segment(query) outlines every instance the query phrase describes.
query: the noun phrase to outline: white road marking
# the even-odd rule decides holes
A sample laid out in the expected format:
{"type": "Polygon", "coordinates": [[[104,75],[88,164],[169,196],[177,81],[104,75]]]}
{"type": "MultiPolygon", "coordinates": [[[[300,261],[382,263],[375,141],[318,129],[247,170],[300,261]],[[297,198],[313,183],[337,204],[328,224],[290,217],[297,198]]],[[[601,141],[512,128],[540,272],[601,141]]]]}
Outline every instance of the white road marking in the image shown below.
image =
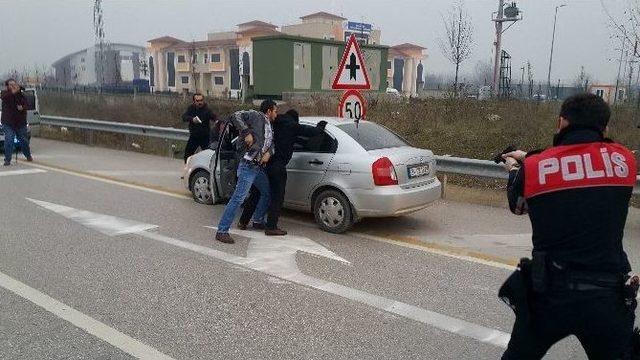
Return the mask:
{"type": "Polygon", "coordinates": [[[274,238],[255,232],[235,230],[232,232],[251,239],[246,258],[165,236],[148,230],[156,226],[123,219],[110,217],[109,221],[95,221],[95,219],[104,219],[105,215],[75,209],[55,204],[29,199],[36,204],[90,228],[112,236],[131,233],[153,240],[195,252],[236,265],[254,270],[287,281],[319,290],[351,300],[394,314],[435,327],[448,332],[472,338],[481,342],[504,348],[506,347],[510,338],[509,334],[495,329],[489,328],[412,305],[306,275],[299,270],[296,260],[296,255],[299,250],[345,263],[349,262],[308,238],[289,236],[274,238]],[[138,227],[143,230],[134,231],[138,227]]]}
{"type": "Polygon", "coordinates": [[[158,171],[136,170],[87,170],[86,172],[90,173],[94,173],[99,175],[110,176],[143,176],[166,177],[173,177],[178,178],[182,176],[182,172],[176,171],[158,171]]]}
{"type": "Polygon", "coordinates": [[[40,169],[24,169],[22,170],[21,170],[0,171],[0,177],[5,176],[24,175],[29,174],[44,173],[47,171],[40,169]]]}
{"type": "Polygon", "coordinates": [[[63,216],[102,233],[108,236],[114,236],[132,233],[157,228],[157,225],[146,224],[124,219],[77,209],[47,202],[26,198],[30,201],[44,208],[59,214],[63,216]]]}
{"type": "Polygon", "coordinates": [[[46,294],[39,291],[1,272],[0,273],[0,286],[23,298],[92,335],[137,358],[141,359],[158,360],[156,359],[169,360],[174,359],[145,344],[111,327],[80,312],[65,304],[54,299],[46,294]]]}

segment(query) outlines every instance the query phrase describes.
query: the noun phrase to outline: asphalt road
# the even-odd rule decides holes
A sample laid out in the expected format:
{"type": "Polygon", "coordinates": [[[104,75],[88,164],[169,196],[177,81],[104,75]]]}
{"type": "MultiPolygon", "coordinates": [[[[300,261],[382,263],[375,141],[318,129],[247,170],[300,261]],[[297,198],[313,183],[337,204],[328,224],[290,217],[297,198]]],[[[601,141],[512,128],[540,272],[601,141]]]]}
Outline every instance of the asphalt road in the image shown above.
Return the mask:
{"type": "MultiPolygon", "coordinates": [[[[282,240],[262,237],[257,231],[240,233],[234,246],[213,242],[214,229],[223,207],[198,205],[175,191],[162,191],[167,186],[137,186],[125,184],[127,171],[158,171],[153,175],[163,179],[164,170],[130,166],[164,161],[130,153],[119,153],[125,160],[120,168],[99,158],[111,152],[57,143],[58,153],[44,153],[46,142],[37,140],[34,145],[36,159],[74,171],[62,171],[23,164],[0,169],[0,185],[2,189],[0,254],[0,359],[116,359],[132,357],[190,359],[498,359],[514,320],[511,311],[496,298],[497,289],[510,272],[506,266],[476,255],[484,249],[489,256],[503,250],[505,255],[524,253],[526,248],[500,249],[500,243],[508,243],[510,234],[526,234],[526,219],[518,219],[517,227],[487,224],[485,220],[506,210],[443,202],[411,218],[364,223],[346,235],[324,234],[302,215],[282,222],[292,235],[282,240]],[[382,230],[374,228],[386,222],[393,232],[424,240],[424,245],[385,239],[382,230]],[[105,169],[120,172],[120,182],[85,175],[105,169]],[[471,244],[468,257],[448,247],[462,248],[471,244]]],[[[576,340],[571,338],[556,345],[548,355],[548,359],[586,359],[576,340]]],[[[628,228],[626,241],[632,261],[637,265],[637,222],[628,228]]]]}

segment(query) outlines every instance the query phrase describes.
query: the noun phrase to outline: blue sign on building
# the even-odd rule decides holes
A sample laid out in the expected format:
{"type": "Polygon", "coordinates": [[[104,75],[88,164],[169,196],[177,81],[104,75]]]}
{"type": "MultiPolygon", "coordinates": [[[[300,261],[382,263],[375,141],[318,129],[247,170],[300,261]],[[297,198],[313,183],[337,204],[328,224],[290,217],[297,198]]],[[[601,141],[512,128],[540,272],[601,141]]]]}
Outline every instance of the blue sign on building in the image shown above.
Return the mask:
{"type": "Polygon", "coordinates": [[[364,23],[354,22],[349,21],[347,25],[347,29],[356,32],[371,32],[372,30],[372,26],[373,25],[364,23]]]}

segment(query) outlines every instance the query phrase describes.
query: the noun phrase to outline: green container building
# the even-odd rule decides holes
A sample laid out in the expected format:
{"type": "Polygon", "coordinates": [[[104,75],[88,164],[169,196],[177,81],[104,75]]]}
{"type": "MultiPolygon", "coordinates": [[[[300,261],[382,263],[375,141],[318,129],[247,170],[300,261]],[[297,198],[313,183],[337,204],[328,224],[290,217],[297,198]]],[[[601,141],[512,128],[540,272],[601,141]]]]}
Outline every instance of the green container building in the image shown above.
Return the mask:
{"type": "MultiPolygon", "coordinates": [[[[285,35],[253,38],[253,58],[254,96],[258,98],[272,97],[281,98],[283,93],[316,92],[325,92],[332,91],[331,86],[340,60],[347,43],[336,41],[285,35]]],[[[384,92],[387,87],[387,69],[388,47],[376,45],[360,45],[371,84],[371,91],[377,91],[384,92]]]]}

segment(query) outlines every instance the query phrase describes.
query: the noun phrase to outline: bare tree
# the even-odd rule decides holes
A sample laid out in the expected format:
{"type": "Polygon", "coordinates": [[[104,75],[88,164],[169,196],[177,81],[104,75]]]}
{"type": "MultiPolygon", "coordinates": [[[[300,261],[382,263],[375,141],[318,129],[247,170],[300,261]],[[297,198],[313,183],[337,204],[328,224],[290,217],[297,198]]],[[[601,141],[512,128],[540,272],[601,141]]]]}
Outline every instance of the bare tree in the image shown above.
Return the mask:
{"type": "Polygon", "coordinates": [[[580,91],[586,91],[588,90],[588,86],[591,82],[591,75],[587,73],[586,72],[584,66],[581,66],[581,68],[580,72],[574,81],[574,87],[578,89],[580,89],[580,91]]]}
{"type": "Polygon", "coordinates": [[[440,38],[440,47],[443,54],[455,67],[454,92],[457,96],[458,92],[458,80],[460,65],[471,56],[473,44],[473,28],[471,18],[463,9],[461,3],[454,6],[447,18],[443,18],[444,28],[445,26],[446,38],[440,38]]]}
{"type": "Polygon", "coordinates": [[[482,86],[490,84],[492,80],[493,76],[493,67],[492,62],[489,58],[489,60],[480,60],[476,62],[473,73],[471,77],[471,83],[478,86],[482,86]]]}

